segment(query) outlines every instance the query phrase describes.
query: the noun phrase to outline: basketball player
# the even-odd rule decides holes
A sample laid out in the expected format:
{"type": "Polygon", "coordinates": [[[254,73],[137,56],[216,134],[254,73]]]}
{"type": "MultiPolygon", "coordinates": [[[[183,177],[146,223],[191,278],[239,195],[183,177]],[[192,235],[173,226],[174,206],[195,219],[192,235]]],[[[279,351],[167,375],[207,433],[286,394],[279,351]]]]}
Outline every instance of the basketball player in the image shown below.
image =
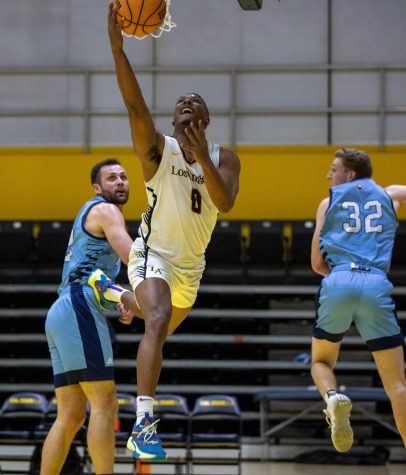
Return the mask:
{"type": "MultiPolygon", "coordinates": [[[[91,180],[96,196],[86,202],[75,219],[65,258],[61,285],[58,290],[59,297],[48,311],[45,327],[52,362],[58,415],[45,441],[42,453],[41,475],[56,475],[60,473],[73,439],[85,420],[87,401],[90,405],[90,416],[87,434],[88,446],[95,472],[99,475],[113,473],[115,444],[114,425],[117,409],[112,348],[107,322],[101,311],[93,291],[86,283],[91,271],[98,267],[114,279],[120,269],[120,258],[126,265],[132,242],[131,237],[127,234],[121,209],[128,199],[129,187],[126,172],[117,159],[108,159],[96,164],[91,171],[91,180]]],[[[120,307],[124,317],[132,317],[120,307]]]]}
{"type": "Polygon", "coordinates": [[[395,306],[391,296],[393,286],[387,279],[397,224],[396,213],[402,203],[406,203],[406,186],[393,185],[383,189],[372,180],[372,167],[369,157],[365,152],[354,149],[342,149],[337,151],[327,177],[331,181],[330,196],[321,202],[317,211],[316,226],[312,243],[311,260],[313,270],[324,276],[318,298],[318,306],[312,342],[312,377],[327,405],[324,412],[331,431],[332,442],[337,451],[346,453],[353,445],[353,433],[349,421],[351,402],[346,395],[337,393],[337,383],[333,372],[343,336],[353,321],[361,336],[365,339],[374,359],[385,390],[391,402],[395,421],[406,446],[406,385],[404,367],[404,338],[396,317],[395,306]]]}
{"type": "Polygon", "coordinates": [[[186,317],[194,304],[205,264],[204,254],[214,228],[219,210],[226,213],[233,207],[239,188],[240,163],[236,154],[206,140],[205,132],[210,122],[209,112],[204,101],[198,94],[188,93],[177,99],[172,123],[174,127],[173,136],[164,136],[156,129],[131,66],[123,50],[123,39],[116,18],[116,6],[109,4],[108,29],[118,82],[128,112],[134,151],[141,162],[149,205],[147,212],[143,215],[138,237],[132,246],[128,271],[130,282],[135,293],[121,291],[114,286],[109,286],[108,280],[100,273],[95,273],[89,281],[101,301],[110,300],[122,303],[145,320],[145,331],[138,350],[137,361],[137,419],[127,446],[138,459],[164,459],[166,456],[156,432],[156,422],[153,417],[153,401],[162,363],[162,349],[167,335],[172,333],[186,317]]]}

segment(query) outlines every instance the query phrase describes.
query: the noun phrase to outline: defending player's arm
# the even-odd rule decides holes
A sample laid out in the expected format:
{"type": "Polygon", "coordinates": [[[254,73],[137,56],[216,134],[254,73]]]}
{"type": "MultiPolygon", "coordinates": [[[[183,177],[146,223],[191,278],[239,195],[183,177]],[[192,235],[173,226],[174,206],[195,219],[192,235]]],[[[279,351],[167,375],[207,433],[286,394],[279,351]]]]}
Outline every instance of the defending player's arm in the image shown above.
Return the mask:
{"type": "Polygon", "coordinates": [[[85,227],[87,231],[96,236],[106,238],[115,252],[117,253],[122,262],[126,265],[128,264],[129,255],[133,241],[126,231],[124,218],[120,210],[116,205],[109,203],[101,203],[92,208],[86,219],[85,227]]]}
{"type": "Polygon", "coordinates": [[[317,211],[316,220],[316,225],[312,240],[311,251],[311,264],[313,271],[325,277],[330,271],[329,267],[324,260],[321,253],[320,248],[320,234],[325,218],[325,214],[329,204],[329,198],[325,198],[320,204],[317,211]]]}
{"type": "Polygon", "coordinates": [[[400,185],[391,185],[386,188],[386,191],[391,198],[393,202],[394,208],[396,212],[402,204],[406,204],[406,186],[400,185]]]}
{"type": "Polygon", "coordinates": [[[234,205],[239,188],[240,162],[237,155],[230,150],[220,148],[220,162],[218,170],[214,165],[209,155],[203,124],[199,119],[198,128],[192,123],[184,130],[190,142],[181,144],[184,149],[192,153],[197,163],[199,163],[204,172],[207,189],[211,199],[219,211],[224,212],[230,211],[234,205]]]}
{"type": "Polygon", "coordinates": [[[152,117],[143,97],[140,87],[127,57],[123,49],[123,37],[120,30],[120,24],[122,24],[122,20],[116,18],[117,7],[110,2],[108,14],[108,30],[115,66],[118,84],[126,107],[128,111],[132,139],[134,151],[141,161],[144,175],[144,180],[149,181],[155,173],[159,165],[159,157],[163,150],[164,146],[164,139],[163,135],[156,131],[152,117]]]}

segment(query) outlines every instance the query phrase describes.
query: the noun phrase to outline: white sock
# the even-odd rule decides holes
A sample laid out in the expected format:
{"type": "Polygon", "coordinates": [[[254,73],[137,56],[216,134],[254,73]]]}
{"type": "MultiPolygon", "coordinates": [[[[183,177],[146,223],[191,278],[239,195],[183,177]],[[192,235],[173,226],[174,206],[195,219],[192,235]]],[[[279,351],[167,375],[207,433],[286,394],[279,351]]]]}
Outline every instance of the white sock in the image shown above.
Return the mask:
{"type": "Polygon", "coordinates": [[[137,396],[136,407],[137,405],[137,414],[136,425],[140,424],[142,419],[144,418],[146,413],[148,413],[149,417],[153,417],[153,404],[154,400],[155,399],[150,396],[137,396]]]}

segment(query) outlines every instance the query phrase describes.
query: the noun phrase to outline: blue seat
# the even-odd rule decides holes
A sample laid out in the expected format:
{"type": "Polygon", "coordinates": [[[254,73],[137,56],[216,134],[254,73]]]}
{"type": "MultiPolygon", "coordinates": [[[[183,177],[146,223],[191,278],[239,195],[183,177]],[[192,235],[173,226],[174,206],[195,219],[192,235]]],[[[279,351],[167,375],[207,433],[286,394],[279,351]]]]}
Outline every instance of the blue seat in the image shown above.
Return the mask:
{"type": "Polygon", "coordinates": [[[10,395],[4,402],[0,412],[0,438],[11,438],[22,439],[33,438],[34,431],[43,420],[47,403],[46,397],[42,394],[34,392],[23,392],[10,395]]]}
{"type": "Polygon", "coordinates": [[[199,397],[195,402],[190,421],[190,459],[191,473],[193,473],[193,467],[197,465],[209,466],[218,464],[235,466],[237,475],[241,473],[241,451],[242,421],[241,414],[238,402],[234,396],[221,395],[210,395],[199,397]],[[217,449],[222,450],[216,454],[217,449]]]}

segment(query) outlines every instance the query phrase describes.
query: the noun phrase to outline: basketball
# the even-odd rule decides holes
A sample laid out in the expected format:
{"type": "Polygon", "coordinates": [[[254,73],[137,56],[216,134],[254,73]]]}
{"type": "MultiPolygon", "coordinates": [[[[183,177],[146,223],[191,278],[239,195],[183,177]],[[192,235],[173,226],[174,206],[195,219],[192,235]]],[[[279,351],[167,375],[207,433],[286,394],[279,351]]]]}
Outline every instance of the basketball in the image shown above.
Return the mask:
{"type": "Polygon", "coordinates": [[[122,31],[128,36],[132,36],[143,37],[155,32],[162,24],[165,18],[166,12],[166,0],[116,0],[117,11],[117,15],[124,19],[122,27],[122,31]]]}

